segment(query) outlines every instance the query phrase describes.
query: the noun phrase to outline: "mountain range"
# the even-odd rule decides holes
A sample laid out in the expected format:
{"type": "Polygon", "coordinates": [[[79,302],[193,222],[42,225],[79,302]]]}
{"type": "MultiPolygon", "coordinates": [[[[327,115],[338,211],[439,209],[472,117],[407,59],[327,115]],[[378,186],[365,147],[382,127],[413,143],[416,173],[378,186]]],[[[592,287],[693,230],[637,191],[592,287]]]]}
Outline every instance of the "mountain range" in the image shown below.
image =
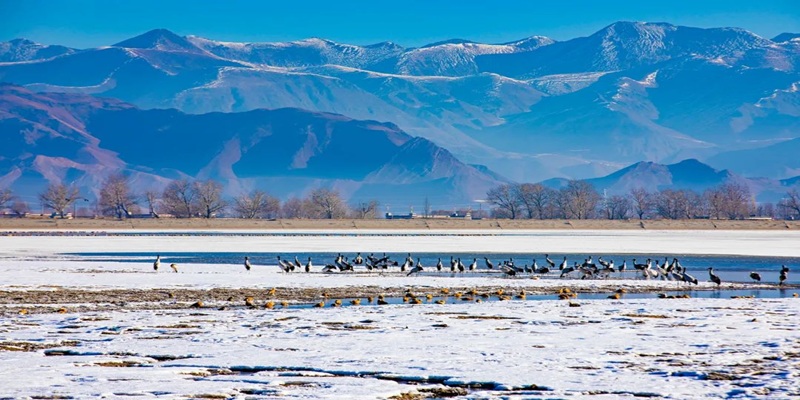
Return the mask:
{"type": "Polygon", "coordinates": [[[497,45],[454,39],[410,49],[390,42],[359,46],[318,39],[273,43],[234,43],[177,34],[160,28],[110,46],[88,49],[38,44],[21,39],[0,44],[0,80],[38,92],[70,93],[118,99],[139,110],[175,108],[187,117],[229,112],[242,115],[261,109],[303,109],[318,115],[340,114],[356,120],[387,122],[410,137],[421,137],[465,165],[478,164],[495,181],[539,181],[551,178],[599,178],[639,161],[668,164],[691,158],[735,174],[778,180],[797,176],[800,166],[789,156],[800,139],[800,35],[787,32],[769,40],[739,28],[693,28],[662,23],[616,22],[591,35],[559,42],[539,35],[497,45]]]}
{"type": "Polygon", "coordinates": [[[253,189],[261,189],[284,197],[301,197],[316,186],[332,186],[353,202],[375,200],[403,207],[421,202],[426,196],[432,204],[462,204],[484,196],[486,191],[505,180],[482,167],[463,164],[448,151],[423,138],[410,136],[391,123],[355,120],[341,115],[286,108],[232,113],[186,114],[177,110],[143,110],[121,101],[84,95],[53,93],[35,93],[17,86],[0,85],[0,134],[5,144],[0,150],[0,187],[13,186],[18,193],[38,193],[49,182],[69,182],[96,192],[105,176],[112,172],[123,171],[130,176],[133,189],[138,192],[163,189],[170,180],[183,178],[216,179],[225,183],[225,196],[233,197],[253,189]]]}
{"type": "MultiPolygon", "coordinates": [[[[800,175],[788,179],[752,178],[743,176],[726,169],[716,169],[695,159],[688,159],[672,164],[662,164],[643,161],[632,164],[609,175],[584,180],[607,195],[629,195],[633,189],[641,188],[651,192],[656,192],[667,189],[678,190],[688,190],[700,193],[710,188],[714,188],[727,183],[736,183],[741,184],[749,188],[752,195],[757,202],[769,202],[776,203],[785,197],[787,190],[800,190],[800,175]]],[[[554,178],[541,182],[545,186],[555,189],[559,189],[567,185],[568,180],[561,178],[554,178]]]]}

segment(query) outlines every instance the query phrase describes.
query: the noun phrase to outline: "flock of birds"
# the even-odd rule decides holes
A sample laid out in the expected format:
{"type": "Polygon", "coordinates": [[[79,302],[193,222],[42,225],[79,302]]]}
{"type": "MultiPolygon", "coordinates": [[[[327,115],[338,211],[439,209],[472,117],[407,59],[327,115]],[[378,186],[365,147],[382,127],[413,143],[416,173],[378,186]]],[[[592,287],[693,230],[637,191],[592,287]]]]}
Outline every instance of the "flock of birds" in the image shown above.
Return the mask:
{"type": "MultiPolygon", "coordinates": [[[[621,278],[626,271],[633,271],[638,276],[645,279],[659,279],[698,285],[698,279],[688,273],[677,258],[670,260],[666,256],[662,264],[649,258],[643,263],[637,263],[636,258],[632,259],[632,269],[628,269],[626,259],[617,267],[613,260],[606,261],[600,256],[595,264],[591,255],[581,263],[576,262],[569,267],[566,255],[558,264],[545,254],[545,265],[540,266],[534,258],[532,264],[518,265],[512,258],[499,262],[495,270],[495,264],[487,257],[483,257],[485,270],[502,272],[505,276],[514,277],[520,275],[546,275],[557,271],[560,278],[575,277],[582,279],[607,278],[617,272],[621,278]]],[[[376,257],[373,253],[364,258],[359,252],[352,260],[339,253],[332,262],[321,267],[322,273],[334,273],[355,272],[357,267],[370,271],[385,271],[395,268],[409,276],[423,272],[426,268],[440,272],[448,269],[440,257],[434,267],[423,266],[419,258],[414,259],[410,252],[402,263],[392,259],[384,253],[382,257],[376,257]]],[[[297,271],[316,272],[310,256],[304,265],[296,255],[293,261],[277,257],[278,266],[286,273],[297,271]]],[[[451,256],[449,262],[449,271],[455,273],[473,272],[479,270],[478,261],[475,257],[469,265],[465,265],[461,259],[451,256]]],[[[779,274],[778,284],[782,286],[788,278],[789,268],[782,264],[779,274]]],[[[708,270],[709,280],[719,286],[723,282],[710,266],[708,270]]],[[[758,272],[752,272],[748,275],[755,282],[761,282],[762,278],[758,272]]],[[[249,257],[245,255],[244,266],[248,272],[253,268],[249,257]]],[[[159,254],[153,264],[155,272],[159,269],[162,261],[159,254]]],[[[177,273],[179,269],[175,263],[170,263],[171,269],[177,273]]]]}

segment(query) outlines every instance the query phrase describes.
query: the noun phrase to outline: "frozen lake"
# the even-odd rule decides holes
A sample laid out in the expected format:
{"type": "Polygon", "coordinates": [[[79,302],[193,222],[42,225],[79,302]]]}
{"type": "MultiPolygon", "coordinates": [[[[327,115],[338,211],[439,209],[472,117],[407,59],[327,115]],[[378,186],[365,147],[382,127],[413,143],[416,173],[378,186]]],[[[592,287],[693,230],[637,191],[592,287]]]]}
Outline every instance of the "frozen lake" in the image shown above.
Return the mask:
{"type": "MultiPolygon", "coordinates": [[[[800,236],[793,231],[519,232],[485,234],[442,232],[347,233],[305,232],[279,234],[248,232],[209,232],[61,235],[27,234],[0,238],[0,290],[24,300],[29,291],[76,291],[61,313],[22,313],[4,311],[0,320],[0,397],[99,397],[371,399],[426,392],[468,398],[654,397],[659,398],[790,398],[800,396],[800,299],[794,297],[797,287],[775,291],[778,267],[788,265],[794,283],[800,255],[800,236]],[[712,290],[705,267],[713,266],[725,282],[722,289],[693,292],[690,299],[658,299],[652,291],[671,293],[677,283],[641,279],[565,280],[549,276],[512,279],[484,270],[483,255],[497,261],[513,257],[517,265],[533,262],[544,265],[544,253],[556,261],[566,256],[570,263],[592,256],[614,261],[651,258],[676,257],[701,281],[696,288],[712,290]],[[327,291],[329,304],[341,293],[356,293],[363,288],[427,291],[505,288],[510,295],[528,287],[551,293],[563,287],[590,292],[599,288],[621,287],[651,291],[609,300],[606,293],[556,301],[552,294],[505,301],[464,302],[442,294],[418,305],[402,304],[314,308],[262,308],[269,288],[327,291]],[[358,252],[387,253],[400,260],[410,253],[428,267],[441,257],[448,269],[451,254],[468,264],[476,257],[481,272],[457,274],[429,272],[422,276],[358,274],[282,273],[272,260],[279,255],[313,259],[319,267],[341,251],[351,258],[358,252]],[[92,290],[232,290],[237,307],[189,308],[190,301],[164,299],[174,308],[141,310],[123,303],[76,311],[92,290]],[[745,276],[752,270],[763,272],[766,284],[752,285],[745,276]],[[163,255],[161,271],[152,271],[153,254],[163,255]],[[258,307],[244,308],[244,294],[254,296],[258,307]],[[248,273],[242,265],[244,255],[250,256],[255,267],[248,273]],[[180,274],[169,271],[168,263],[178,263],[180,274]],[[729,298],[733,294],[758,298],[729,298]],[[433,303],[447,297],[447,304],[433,303]]],[[[17,304],[7,299],[0,310],[36,309],[37,304],[17,304]]]]}

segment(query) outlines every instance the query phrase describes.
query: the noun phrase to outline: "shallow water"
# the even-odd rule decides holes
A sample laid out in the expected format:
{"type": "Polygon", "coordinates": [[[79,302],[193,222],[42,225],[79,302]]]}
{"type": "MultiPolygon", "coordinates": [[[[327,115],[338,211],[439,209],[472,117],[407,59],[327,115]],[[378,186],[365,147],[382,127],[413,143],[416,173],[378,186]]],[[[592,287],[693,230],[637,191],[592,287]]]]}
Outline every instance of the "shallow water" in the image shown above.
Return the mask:
{"type": "MultiPolygon", "coordinates": [[[[689,273],[701,281],[709,281],[707,268],[713,267],[716,274],[725,282],[753,282],[749,276],[750,272],[756,272],[760,274],[764,283],[778,283],[779,271],[783,264],[790,268],[786,284],[800,284],[800,259],[784,257],[724,256],[710,255],[706,256],[671,254],[653,254],[648,257],[663,263],[665,258],[671,260],[676,256],[689,273]]],[[[544,254],[532,253],[503,254],[505,253],[478,254],[465,252],[444,254],[428,253],[411,253],[414,259],[419,259],[425,270],[423,275],[434,274],[450,274],[450,257],[460,258],[468,269],[474,258],[479,262],[476,271],[459,274],[459,276],[483,276],[487,273],[498,273],[498,265],[504,260],[513,259],[517,266],[530,266],[535,259],[539,267],[547,265],[544,254]],[[484,256],[489,257],[495,267],[491,271],[486,268],[484,256]],[[435,266],[440,258],[444,267],[440,273],[436,271],[435,266]]],[[[304,264],[311,256],[316,272],[327,263],[332,263],[337,254],[320,252],[281,254],[268,252],[260,253],[231,253],[161,253],[162,262],[167,263],[171,262],[213,264],[242,264],[245,256],[249,257],[253,266],[275,266],[278,256],[292,260],[296,257],[304,264]]],[[[648,255],[600,254],[592,254],[593,261],[599,265],[597,261],[600,256],[607,261],[613,260],[617,269],[623,260],[628,262],[625,274],[614,273],[611,277],[618,278],[641,279],[633,267],[633,260],[641,264],[647,259],[648,255]]],[[[88,261],[120,261],[124,262],[151,261],[155,256],[150,253],[129,252],[131,253],[80,253],[74,254],[88,261]]],[[[553,253],[549,256],[558,266],[566,256],[569,267],[576,262],[583,262],[590,255],[580,254],[559,254],[553,253]]],[[[381,257],[385,254],[402,264],[408,253],[375,253],[375,257],[381,257]]],[[[343,254],[352,261],[357,254],[343,254]]],[[[558,276],[557,268],[547,276],[558,276]]],[[[366,269],[357,265],[356,269],[366,269]]],[[[366,258],[367,254],[361,254],[366,258]]]]}

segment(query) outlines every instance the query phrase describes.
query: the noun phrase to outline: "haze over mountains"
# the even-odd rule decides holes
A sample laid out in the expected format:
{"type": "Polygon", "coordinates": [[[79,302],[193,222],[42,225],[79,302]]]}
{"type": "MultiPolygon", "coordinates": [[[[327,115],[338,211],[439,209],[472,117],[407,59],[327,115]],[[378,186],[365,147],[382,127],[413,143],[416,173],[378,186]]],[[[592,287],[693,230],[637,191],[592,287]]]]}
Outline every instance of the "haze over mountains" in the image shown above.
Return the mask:
{"type": "MultiPolygon", "coordinates": [[[[587,37],[558,42],[538,35],[503,44],[484,44],[456,39],[411,49],[389,42],[358,46],[317,39],[278,43],[230,43],[192,36],[183,37],[161,28],[107,47],[79,50],[18,40],[0,44],[0,80],[38,91],[86,94],[119,99],[142,109],[175,108],[186,114],[241,113],[258,109],[297,108],[312,111],[309,115],[341,114],[354,119],[387,122],[404,135],[423,138],[427,154],[442,148],[480,182],[511,180],[533,182],[551,178],[596,178],[640,161],[671,164],[691,157],[741,176],[759,176],[775,181],[800,175],[796,159],[785,160],[800,137],[800,34],[785,33],[771,40],[737,28],[702,29],[659,23],[617,22],[587,37]],[[476,169],[464,163],[487,165],[476,169]]],[[[374,174],[390,181],[409,166],[379,167],[384,172],[374,174]]],[[[454,178],[450,185],[459,186],[466,178],[454,178]]],[[[214,154],[198,157],[209,164],[214,154]]],[[[120,155],[123,164],[136,163],[120,155]]]]}
{"type": "Polygon", "coordinates": [[[227,195],[232,196],[257,188],[266,188],[283,196],[302,196],[309,188],[331,185],[354,201],[376,199],[405,206],[426,197],[437,204],[462,204],[465,198],[479,198],[502,179],[478,167],[463,164],[444,149],[423,138],[411,137],[392,124],[373,121],[357,121],[344,116],[296,109],[259,110],[237,113],[186,114],[176,110],[142,110],[121,101],[71,94],[38,94],[16,86],[0,85],[0,132],[6,144],[0,152],[0,183],[15,183],[18,188],[40,190],[50,181],[67,181],[88,188],[97,188],[107,174],[119,170],[130,172],[134,188],[139,191],[161,189],[169,180],[182,178],[215,179],[225,182],[227,195]]]}

